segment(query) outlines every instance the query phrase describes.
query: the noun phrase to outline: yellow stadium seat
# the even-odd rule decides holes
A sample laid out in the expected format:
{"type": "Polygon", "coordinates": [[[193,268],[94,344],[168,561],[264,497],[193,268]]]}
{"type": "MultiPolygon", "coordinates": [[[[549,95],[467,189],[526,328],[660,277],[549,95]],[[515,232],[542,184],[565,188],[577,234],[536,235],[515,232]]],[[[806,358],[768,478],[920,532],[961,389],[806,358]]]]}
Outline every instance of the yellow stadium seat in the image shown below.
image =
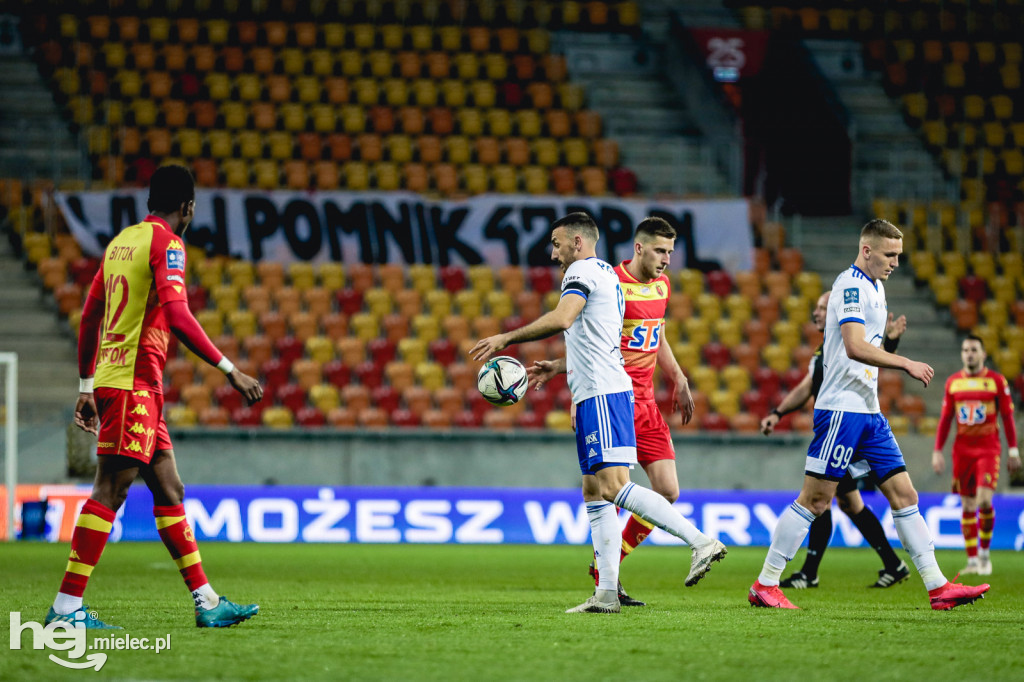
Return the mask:
{"type": "Polygon", "coordinates": [[[305,347],[307,356],[321,365],[334,359],[334,344],[327,336],[311,336],[305,340],[305,347]]]}
{"type": "Polygon", "coordinates": [[[695,365],[695,366],[687,368],[686,373],[692,387],[704,393],[709,394],[714,391],[718,390],[718,373],[714,368],[702,365],[695,365]]]}
{"type": "Polygon", "coordinates": [[[422,340],[428,343],[437,339],[440,335],[440,328],[439,317],[431,315],[420,314],[414,317],[412,321],[412,325],[413,331],[417,338],[422,340]]]}
{"type": "Polygon", "coordinates": [[[728,347],[732,347],[740,344],[743,340],[742,321],[730,317],[716,320],[713,324],[716,338],[723,344],[728,347]]]}
{"type": "Polygon", "coordinates": [[[710,323],[705,319],[697,317],[688,319],[683,322],[685,333],[684,338],[689,342],[699,346],[703,346],[710,342],[711,335],[710,330],[710,323]]]}
{"type": "Polygon", "coordinates": [[[522,175],[525,191],[530,194],[537,195],[549,193],[549,175],[546,168],[539,166],[528,166],[522,169],[522,175]]]}
{"type": "Polygon", "coordinates": [[[318,384],[311,387],[308,392],[309,402],[325,414],[340,406],[340,399],[338,390],[335,386],[328,384],[318,384]]]}
{"type": "Polygon", "coordinates": [[[250,310],[236,310],[230,310],[227,314],[227,320],[233,336],[237,339],[243,339],[254,335],[257,331],[257,323],[256,314],[250,310]]]}
{"type": "Polygon", "coordinates": [[[342,265],[338,263],[323,263],[318,266],[317,272],[320,284],[325,290],[334,291],[344,288],[345,282],[344,269],[342,265]]]}
{"type": "Polygon", "coordinates": [[[572,432],[572,421],[569,412],[562,410],[550,410],[545,417],[545,425],[548,430],[572,432]]]}
{"type": "Polygon", "coordinates": [[[959,294],[957,282],[953,277],[944,274],[934,276],[930,283],[931,288],[935,297],[936,304],[942,307],[949,306],[952,302],[958,298],[959,294]]]}
{"type": "Polygon", "coordinates": [[[208,336],[213,337],[220,336],[223,332],[223,311],[212,309],[200,310],[196,315],[197,320],[208,336]]]}
{"type": "Polygon", "coordinates": [[[514,310],[512,299],[509,293],[502,291],[488,291],[486,295],[487,308],[490,315],[498,319],[503,319],[512,315],[514,310]]]}
{"type": "Polygon", "coordinates": [[[287,407],[281,406],[274,406],[264,409],[261,415],[261,421],[263,425],[269,428],[277,430],[283,430],[292,429],[294,422],[293,415],[287,407]]]}
{"type": "Polygon", "coordinates": [[[184,405],[172,405],[167,407],[167,419],[168,425],[175,427],[193,427],[197,425],[198,419],[194,410],[184,405]]]}
{"type": "Polygon", "coordinates": [[[365,342],[377,338],[380,334],[380,325],[378,316],[363,311],[352,316],[349,321],[349,326],[351,334],[357,338],[365,342]]]}
{"type": "Polygon", "coordinates": [[[482,299],[481,292],[471,289],[455,292],[454,298],[454,302],[459,314],[469,319],[476,318],[482,314],[482,299]]]}
{"type": "Polygon", "coordinates": [[[791,365],[791,349],[779,344],[767,344],[762,351],[762,358],[765,365],[779,373],[785,372],[791,365]]]}
{"type": "Polygon", "coordinates": [[[439,364],[432,362],[420,362],[415,365],[414,372],[417,384],[432,391],[436,391],[444,387],[446,381],[444,368],[439,364]]]}
{"type": "Polygon", "coordinates": [[[748,321],[752,315],[752,306],[750,298],[740,294],[730,294],[725,300],[725,308],[728,313],[729,319],[736,321],[742,325],[748,321]]]}
{"type": "Polygon", "coordinates": [[[451,313],[452,302],[451,295],[448,291],[441,289],[432,289],[425,294],[424,299],[430,314],[435,317],[441,318],[451,313]]]}
{"type": "Polygon", "coordinates": [[[696,300],[704,291],[704,279],[701,271],[690,269],[683,269],[679,271],[678,277],[680,290],[692,299],[696,300]]]}
{"type": "Polygon", "coordinates": [[[697,367],[700,361],[700,353],[699,346],[694,343],[672,341],[672,346],[673,354],[679,364],[684,370],[688,372],[690,368],[697,367]]]}
{"type": "Polygon", "coordinates": [[[749,372],[743,367],[736,365],[730,365],[723,368],[720,373],[720,379],[728,390],[738,396],[749,390],[751,386],[751,377],[749,372]]]}
{"type": "Polygon", "coordinates": [[[411,365],[415,365],[426,361],[427,357],[427,346],[428,342],[422,338],[417,337],[415,338],[404,338],[400,340],[397,345],[398,354],[400,358],[411,365]]]}
{"type": "Polygon", "coordinates": [[[696,298],[696,306],[701,318],[705,319],[710,325],[720,318],[722,313],[721,306],[721,300],[717,295],[709,293],[701,293],[696,298]]]}

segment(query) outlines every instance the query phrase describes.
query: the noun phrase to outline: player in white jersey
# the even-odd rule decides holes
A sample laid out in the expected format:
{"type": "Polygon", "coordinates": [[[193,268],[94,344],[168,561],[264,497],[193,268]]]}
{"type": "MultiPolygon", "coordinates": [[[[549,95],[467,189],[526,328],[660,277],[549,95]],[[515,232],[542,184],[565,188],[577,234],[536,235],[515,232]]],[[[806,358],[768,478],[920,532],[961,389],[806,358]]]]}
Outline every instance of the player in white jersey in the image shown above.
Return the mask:
{"type": "Polygon", "coordinates": [[[621,507],[683,540],[692,548],[691,566],[685,585],[694,586],[727,551],[722,543],[703,534],[662,496],[629,481],[629,468],[637,462],[634,425],[632,381],[624,369],[620,347],[624,302],[618,278],[611,265],[595,257],[599,233],[596,223],[586,213],[572,213],[552,224],[552,258],[563,268],[562,295],[556,308],[526,326],[477,341],[470,353],[475,360],[484,361],[510,345],[548,337],[564,331],[567,357],[552,361],[542,361],[527,369],[536,387],[560,372],[567,372],[569,386],[577,410],[576,437],[579,463],[583,478],[583,490],[600,578],[597,590],[586,602],[566,612],[620,612],[620,604],[617,593],[620,537],[616,506],[621,507]]]}
{"type": "Polygon", "coordinates": [[[781,573],[800,547],[812,521],[830,507],[838,482],[850,467],[875,471],[880,489],[888,499],[897,533],[927,587],[932,609],[947,610],[982,597],[990,585],[968,586],[948,582],[937,565],[931,533],[917,507],[918,497],[905,466],[902,454],[885,417],[880,413],[877,392],[877,368],[902,369],[927,387],[935,372],[929,365],[884,351],[881,347],[888,317],[883,283],[898,265],[898,258],[902,251],[902,232],[885,220],[871,220],[861,231],[858,256],[852,267],[835,279],[826,317],[823,381],[814,410],[814,437],[808,449],[804,483],[798,498],[779,518],[762,571],[748,592],[748,601],[755,606],[794,609],[779,587],[781,573]]]}

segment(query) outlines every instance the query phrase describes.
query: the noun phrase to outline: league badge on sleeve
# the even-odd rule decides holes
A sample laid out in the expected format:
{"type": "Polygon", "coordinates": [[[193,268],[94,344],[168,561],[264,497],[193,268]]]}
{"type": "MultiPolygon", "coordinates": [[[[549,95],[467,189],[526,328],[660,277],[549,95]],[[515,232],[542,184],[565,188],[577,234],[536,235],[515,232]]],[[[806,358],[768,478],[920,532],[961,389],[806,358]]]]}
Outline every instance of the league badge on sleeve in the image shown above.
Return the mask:
{"type": "Polygon", "coordinates": [[[184,272],[185,268],[185,253],[183,249],[179,248],[172,248],[173,244],[166,249],[166,266],[169,271],[177,271],[184,272]]]}
{"type": "Polygon", "coordinates": [[[849,288],[844,290],[844,304],[859,303],[859,289],[855,288],[849,288]]]}

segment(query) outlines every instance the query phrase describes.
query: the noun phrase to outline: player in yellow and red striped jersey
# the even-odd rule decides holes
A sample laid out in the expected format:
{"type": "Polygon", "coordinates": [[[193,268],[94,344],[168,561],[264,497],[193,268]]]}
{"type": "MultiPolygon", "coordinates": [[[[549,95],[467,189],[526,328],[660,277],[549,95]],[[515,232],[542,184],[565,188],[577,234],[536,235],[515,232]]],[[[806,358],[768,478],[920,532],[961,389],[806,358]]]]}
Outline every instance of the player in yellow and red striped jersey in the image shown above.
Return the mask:
{"type": "MultiPolygon", "coordinates": [[[[673,504],[679,497],[679,485],[675,462],[675,453],[670,431],[655,401],[653,379],[655,367],[660,367],[672,391],[672,412],[681,408],[683,424],[690,422],[694,406],[687,379],[675,358],[664,334],[664,320],[671,291],[666,273],[677,232],[662,218],[648,217],[638,225],[634,239],[634,257],[615,268],[625,300],[623,327],[620,347],[626,370],[632,380],[634,396],[634,419],[638,461],[651,481],[651,488],[673,504]]],[[[635,515],[630,516],[623,530],[620,560],[624,559],[651,533],[652,525],[635,515]]],[[[643,602],[629,597],[619,583],[620,604],[630,606],[643,606],[643,602]]],[[[592,565],[591,572],[596,582],[599,576],[592,565]]]]}
{"type": "Polygon", "coordinates": [[[963,340],[961,347],[962,369],[947,379],[933,457],[933,468],[937,474],[945,469],[945,459],[942,451],[952,422],[956,419],[957,431],[952,450],[953,470],[953,492],[962,496],[962,529],[968,561],[961,574],[991,575],[990,545],[994,524],[993,494],[998,482],[1002,446],[999,438],[997,417],[1001,417],[1009,450],[1008,467],[1011,473],[1021,468],[1013,411],[1013,404],[1006,377],[985,367],[986,355],[982,341],[978,336],[970,335],[963,340]]]}
{"type": "Polygon", "coordinates": [[[72,536],[70,557],[60,589],[45,622],[65,622],[93,629],[112,629],[83,607],[83,595],[89,579],[100,558],[119,509],[132,483],[140,474],[153,494],[156,526],[194,599],[196,623],[198,627],[225,627],[245,620],[259,612],[257,604],[237,605],[215,592],[206,578],[194,534],[187,521],[183,504],[184,492],[163,414],[163,372],[173,334],[205,361],[223,370],[232,386],[251,404],[263,398],[259,381],[240,372],[209,339],[188,308],[185,281],[185,253],[182,237],[194,215],[195,186],[190,172],[182,166],[164,166],[152,175],[148,204],[151,213],[139,224],[126,228],[109,243],[84,305],[79,337],[80,392],[75,411],[75,425],[98,436],[98,467],[92,494],[83,507],[72,536]]]}

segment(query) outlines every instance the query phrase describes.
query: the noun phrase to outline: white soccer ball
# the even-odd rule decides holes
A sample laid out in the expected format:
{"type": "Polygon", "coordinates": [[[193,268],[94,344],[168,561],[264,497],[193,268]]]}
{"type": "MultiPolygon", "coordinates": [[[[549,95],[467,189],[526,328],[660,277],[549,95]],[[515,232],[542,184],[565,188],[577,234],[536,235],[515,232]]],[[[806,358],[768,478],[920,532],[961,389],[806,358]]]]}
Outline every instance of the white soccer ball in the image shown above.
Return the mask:
{"type": "Polygon", "coordinates": [[[497,356],[486,362],[479,371],[477,381],[478,389],[487,401],[495,405],[504,406],[515,404],[525,395],[529,383],[525,367],[521,362],[511,356],[497,356]]]}

